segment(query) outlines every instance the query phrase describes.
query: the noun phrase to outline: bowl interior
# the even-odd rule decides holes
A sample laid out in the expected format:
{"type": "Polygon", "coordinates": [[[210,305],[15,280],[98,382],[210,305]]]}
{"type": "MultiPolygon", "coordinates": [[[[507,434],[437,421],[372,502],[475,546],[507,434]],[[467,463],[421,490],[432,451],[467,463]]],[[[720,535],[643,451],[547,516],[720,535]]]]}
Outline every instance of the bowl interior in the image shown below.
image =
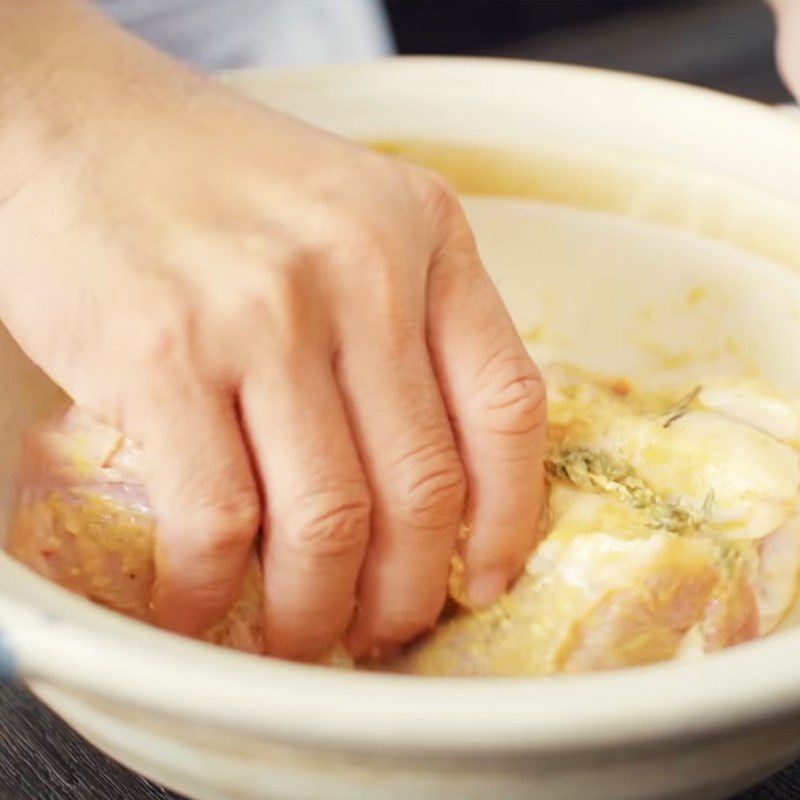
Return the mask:
{"type": "Polygon", "coordinates": [[[637,219],[542,202],[494,197],[465,197],[464,204],[473,225],[483,258],[532,353],[543,363],[560,358],[590,368],[649,381],[696,379],[723,374],[747,374],[763,378],[791,392],[800,392],[800,375],[795,367],[800,356],[800,281],[793,269],[746,252],[727,243],[637,219]]]}

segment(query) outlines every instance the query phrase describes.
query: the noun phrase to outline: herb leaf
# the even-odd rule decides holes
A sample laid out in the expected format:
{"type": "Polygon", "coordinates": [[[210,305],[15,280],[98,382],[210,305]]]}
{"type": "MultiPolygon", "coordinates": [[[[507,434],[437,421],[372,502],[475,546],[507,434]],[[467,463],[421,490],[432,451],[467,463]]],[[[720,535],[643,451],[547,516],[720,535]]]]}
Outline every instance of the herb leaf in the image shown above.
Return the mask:
{"type": "Polygon", "coordinates": [[[664,498],[636,475],[631,465],[602,451],[585,448],[574,448],[556,452],[548,458],[547,467],[554,476],[572,484],[577,488],[589,491],[614,493],[622,500],[635,508],[645,510],[650,517],[652,527],[678,533],[685,533],[698,530],[708,523],[713,514],[714,506],[714,495],[713,491],[706,497],[700,511],[695,510],[681,498],[664,498]]]}

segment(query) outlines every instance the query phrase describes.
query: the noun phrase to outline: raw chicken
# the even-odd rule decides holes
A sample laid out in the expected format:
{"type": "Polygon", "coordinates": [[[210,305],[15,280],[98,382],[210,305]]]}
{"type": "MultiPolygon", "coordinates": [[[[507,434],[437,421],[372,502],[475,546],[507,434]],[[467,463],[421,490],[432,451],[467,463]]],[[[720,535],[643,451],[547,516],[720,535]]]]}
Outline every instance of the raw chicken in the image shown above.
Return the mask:
{"type": "MultiPolygon", "coordinates": [[[[151,600],[155,575],[154,564],[155,519],[142,482],[141,452],[123,435],[73,407],[66,416],[32,432],[23,448],[19,500],[6,545],[9,553],[41,574],[72,591],[139,620],[152,622],[151,600]]],[[[204,640],[242,650],[259,653],[264,650],[262,629],[261,570],[255,552],[248,563],[241,595],[227,616],[201,635],[204,640]]]]}
{"type": "Polygon", "coordinates": [[[778,626],[794,602],[800,561],[800,518],[798,514],[800,406],[755,383],[723,381],[675,390],[638,390],[626,381],[614,381],[563,367],[550,372],[549,533],[528,562],[525,574],[500,602],[481,613],[460,612],[390,664],[390,669],[428,675],[537,675],[612,669],[704,654],[769,633],[778,626]]]}
{"type": "MultiPolygon", "coordinates": [[[[550,412],[548,534],[530,558],[525,572],[508,594],[489,609],[473,613],[462,606],[413,647],[371,668],[430,675],[539,675],[609,669],[700,655],[772,632],[794,604],[800,560],[800,405],[752,381],[716,381],[700,387],[646,389],[562,366],[548,372],[550,412]]],[[[140,620],[151,622],[155,521],[143,486],[139,451],[122,435],[73,408],[66,417],[31,433],[25,452],[18,505],[7,548],[20,561],[72,591],[140,620]]],[[[227,616],[201,637],[210,642],[259,653],[266,649],[261,626],[261,573],[254,552],[240,598],[227,616]]],[[[338,649],[325,663],[349,664],[338,649]]],[[[454,580],[453,596],[462,596],[454,580]]]]}

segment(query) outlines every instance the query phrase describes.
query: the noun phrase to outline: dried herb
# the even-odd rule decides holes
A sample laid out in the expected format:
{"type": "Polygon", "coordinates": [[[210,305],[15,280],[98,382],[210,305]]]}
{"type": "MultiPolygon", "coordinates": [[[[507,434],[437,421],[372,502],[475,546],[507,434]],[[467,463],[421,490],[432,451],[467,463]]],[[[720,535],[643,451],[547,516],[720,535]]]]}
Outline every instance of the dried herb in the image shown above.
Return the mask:
{"type": "Polygon", "coordinates": [[[625,502],[648,513],[653,527],[677,533],[684,533],[699,529],[705,525],[714,513],[714,496],[713,491],[706,497],[700,511],[696,511],[680,498],[664,498],[636,475],[631,465],[604,452],[585,448],[573,448],[554,453],[549,457],[547,465],[552,475],[570,483],[580,489],[613,493],[625,502]]]}
{"type": "Polygon", "coordinates": [[[667,418],[663,425],[664,428],[668,428],[672,424],[686,414],[694,400],[697,398],[702,390],[702,386],[698,385],[666,412],[667,418]]]}

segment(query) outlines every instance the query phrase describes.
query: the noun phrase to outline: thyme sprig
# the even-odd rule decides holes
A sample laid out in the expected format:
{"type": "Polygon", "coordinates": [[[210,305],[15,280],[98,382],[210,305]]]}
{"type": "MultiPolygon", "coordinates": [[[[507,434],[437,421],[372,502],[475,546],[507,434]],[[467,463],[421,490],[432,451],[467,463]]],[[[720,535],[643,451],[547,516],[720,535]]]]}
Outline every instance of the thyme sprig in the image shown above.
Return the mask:
{"type": "Polygon", "coordinates": [[[652,527],[677,533],[686,533],[698,530],[708,523],[713,515],[715,503],[713,489],[706,497],[699,511],[693,508],[681,498],[665,498],[637,476],[631,465],[602,451],[585,448],[574,448],[555,452],[548,459],[547,466],[551,474],[583,490],[614,493],[622,500],[635,508],[645,510],[649,516],[652,527]]]}

